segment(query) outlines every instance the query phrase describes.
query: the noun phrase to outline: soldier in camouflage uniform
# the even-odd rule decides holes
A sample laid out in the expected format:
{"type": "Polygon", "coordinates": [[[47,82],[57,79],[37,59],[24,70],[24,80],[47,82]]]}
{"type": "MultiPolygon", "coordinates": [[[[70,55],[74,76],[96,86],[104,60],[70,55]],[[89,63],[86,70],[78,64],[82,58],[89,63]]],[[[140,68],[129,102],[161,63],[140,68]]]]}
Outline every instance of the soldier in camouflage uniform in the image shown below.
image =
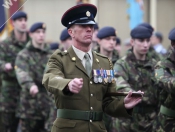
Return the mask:
{"type": "MultiPolygon", "coordinates": [[[[158,54],[155,50],[152,45],[151,45],[149,49],[149,55],[157,61],[159,61],[161,59],[161,55],[158,54]]],[[[149,29],[150,29],[150,30],[152,33],[153,35],[154,29],[149,23],[144,23],[146,22],[140,24],[137,26],[143,26],[149,29]]]]}
{"type": "Polygon", "coordinates": [[[12,17],[12,21],[14,28],[15,29],[11,32],[11,36],[5,40],[0,44],[0,68],[2,83],[2,87],[1,92],[2,90],[2,95],[0,101],[1,105],[0,109],[2,116],[1,120],[2,122],[1,126],[4,128],[0,131],[3,132],[8,132],[6,131],[14,132],[16,131],[18,124],[19,120],[20,119],[15,117],[15,112],[17,107],[17,103],[19,99],[19,95],[20,87],[18,83],[15,75],[14,66],[15,60],[18,53],[20,51],[24,48],[26,44],[29,39],[27,32],[27,17],[26,13],[22,12],[16,12],[12,17]]]}
{"type": "Polygon", "coordinates": [[[67,28],[66,28],[61,32],[60,39],[61,44],[59,48],[61,51],[65,51],[66,50],[70,47],[72,43],[72,39],[70,35],[68,33],[67,28]]]}
{"type": "MultiPolygon", "coordinates": [[[[116,40],[117,36],[116,38],[116,33],[114,28],[112,27],[103,27],[103,28],[99,30],[97,34],[97,38],[99,39],[98,42],[99,45],[95,51],[98,53],[99,53],[106,56],[111,60],[113,64],[119,59],[119,55],[117,50],[115,50],[116,40]]],[[[112,132],[112,124],[113,122],[112,117],[108,116],[109,115],[104,114],[103,119],[105,123],[106,128],[108,132],[112,132]]]]}
{"type": "Polygon", "coordinates": [[[117,38],[116,36],[116,32],[114,28],[112,27],[105,27],[103,28],[98,31],[97,38],[99,39],[98,41],[99,47],[95,50],[96,52],[106,56],[111,60],[113,64],[119,59],[119,54],[117,50],[115,50],[116,38],[117,38]]]}
{"type": "Polygon", "coordinates": [[[161,105],[159,114],[158,115],[157,130],[154,131],[159,132],[175,132],[175,102],[174,104],[175,96],[175,56],[175,28],[171,30],[169,34],[169,38],[171,41],[171,47],[169,50],[167,57],[161,61],[158,62],[156,66],[155,72],[155,76],[159,84],[161,85],[160,100],[161,105]]]}
{"type": "Polygon", "coordinates": [[[17,114],[20,118],[22,121],[21,127],[23,132],[45,132],[45,121],[47,120],[50,109],[50,100],[46,90],[45,89],[42,84],[42,78],[45,68],[48,59],[51,53],[51,52],[48,46],[44,43],[45,39],[45,31],[46,27],[44,23],[40,22],[42,23],[36,23],[31,26],[30,31],[30,36],[32,40],[28,42],[26,48],[21,51],[18,55],[15,62],[15,69],[17,78],[20,85],[22,89],[21,88],[20,95],[20,102],[19,111],[17,114]]]}
{"type": "Polygon", "coordinates": [[[115,71],[116,69],[116,78],[117,90],[120,91],[129,91],[131,90],[136,91],[140,89],[144,92],[144,94],[142,102],[136,106],[133,110],[133,118],[131,119],[120,118],[115,122],[116,130],[118,132],[152,132],[152,129],[153,123],[157,115],[158,106],[156,105],[158,104],[157,93],[158,92],[155,86],[154,69],[154,67],[156,63],[156,61],[150,57],[148,50],[149,50],[150,44],[151,31],[147,28],[142,26],[138,26],[131,31],[131,35],[132,39],[131,38],[132,49],[128,51],[127,55],[123,57],[115,63],[114,68],[115,71]]]}

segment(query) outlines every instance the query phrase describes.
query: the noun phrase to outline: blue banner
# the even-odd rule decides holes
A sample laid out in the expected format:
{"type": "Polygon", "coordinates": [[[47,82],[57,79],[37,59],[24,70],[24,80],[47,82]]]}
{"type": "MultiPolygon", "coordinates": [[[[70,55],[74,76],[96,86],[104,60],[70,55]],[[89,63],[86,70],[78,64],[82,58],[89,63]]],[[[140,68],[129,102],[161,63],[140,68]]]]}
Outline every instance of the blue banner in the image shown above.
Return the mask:
{"type": "Polygon", "coordinates": [[[0,34],[5,30],[6,22],[6,16],[4,6],[1,6],[4,4],[4,0],[0,0],[0,34]]]}
{"type": "Polygon", "coordinates": [[[143,7],[143,0],[127,0],[127,2],[129,6],[127,12],[129,16],[130,24],[130,29],[133,29],[134,28],[139,24],[143,22],[143,14],[144,16],[143,7]]]}

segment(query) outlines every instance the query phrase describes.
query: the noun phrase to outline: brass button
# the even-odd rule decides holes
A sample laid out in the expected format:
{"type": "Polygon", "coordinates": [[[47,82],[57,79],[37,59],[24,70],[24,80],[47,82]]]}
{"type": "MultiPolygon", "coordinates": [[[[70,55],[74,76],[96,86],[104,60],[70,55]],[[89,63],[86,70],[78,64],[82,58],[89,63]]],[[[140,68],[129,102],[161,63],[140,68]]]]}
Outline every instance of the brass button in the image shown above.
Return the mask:
{"type": "Polygon", "coordinates": [[[89,121],[92,122],[92,120],[89,121]]]}
{"type": "Polygon", "coordinates": [[[91,94],[91,97],[93,97],[93,94],[91,94]]]}
{"type": "Polygon", "coordinates": [[[90,107],[91,110],[93,110],[93,107],[90,107]]]}
{"type": "Polygon", "coordinates": [[[90,83],[91,84],[93,84],[91,80],[90,83]]]}

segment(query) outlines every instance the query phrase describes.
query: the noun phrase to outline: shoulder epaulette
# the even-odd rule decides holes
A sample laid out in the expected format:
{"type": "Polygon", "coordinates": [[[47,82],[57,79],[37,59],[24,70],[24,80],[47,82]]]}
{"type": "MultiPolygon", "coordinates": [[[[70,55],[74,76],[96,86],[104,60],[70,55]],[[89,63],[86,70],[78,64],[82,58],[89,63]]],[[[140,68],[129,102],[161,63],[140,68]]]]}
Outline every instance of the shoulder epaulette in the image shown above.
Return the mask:
{"type": "Polygon", "coordinates": [[[104,58],[108,58],[108,57],[101,54],[94,51],[95,54],[104,58]]]}
{"type": "Polygon", "coordinates": [[[62,56],[67,54],[68,53],[67,50],[62,51],[58,49],[55,51],[55,54],[63,55],[62,56]]]}

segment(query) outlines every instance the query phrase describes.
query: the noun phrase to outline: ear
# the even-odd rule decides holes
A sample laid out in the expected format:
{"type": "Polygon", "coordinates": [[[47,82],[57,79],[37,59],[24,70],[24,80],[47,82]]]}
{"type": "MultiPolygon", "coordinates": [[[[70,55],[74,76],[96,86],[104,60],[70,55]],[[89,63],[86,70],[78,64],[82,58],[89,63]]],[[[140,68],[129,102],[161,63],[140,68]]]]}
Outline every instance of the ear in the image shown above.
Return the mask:
{"type": "Polygon", "coordinates": [[[13,28],[14,26],[15,21],[13,19],[12,22],[13,28]]]}
{"type": "Polygon", "coordinates": [[[74,29],[70,28],[68,30],[69,35],[73,38],[74,38],[73,30],[74,29]]]}
{"type": "Polygon", "coordinates": [[[100,46],[101,41],[102,40],[97,37],[97,41],[100,46]]]}
{"type": "Polygon", "coordinates": [[[133,48],[134,45],[134,40],[135,39],[131,38],[130,43],[133,48]]]}

